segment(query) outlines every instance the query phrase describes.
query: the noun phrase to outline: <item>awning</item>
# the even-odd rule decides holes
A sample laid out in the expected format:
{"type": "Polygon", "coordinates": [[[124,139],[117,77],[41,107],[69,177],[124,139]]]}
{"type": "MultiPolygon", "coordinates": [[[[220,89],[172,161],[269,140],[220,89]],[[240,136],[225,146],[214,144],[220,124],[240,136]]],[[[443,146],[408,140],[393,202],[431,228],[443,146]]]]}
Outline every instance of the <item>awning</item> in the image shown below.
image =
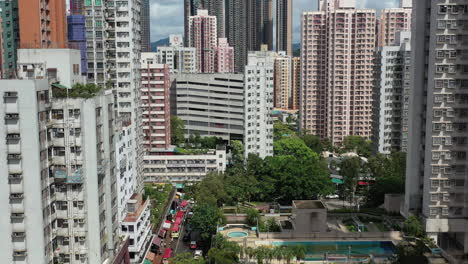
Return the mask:
{"type": "Polygon", "coordinates": [[[333,178],[332,181],[333,183],[338,184],[343,184],[344,183],[343,180],[337,179],[338,178],[333,178]]]}
{"type": "Polygon", "coordinates": [[[184,213],[184,211],[178,211],[176,215],[176,218],[180,218],[183,217],[184,213]]]}
{"type": "Polygon", "coordinates": [[[164,259],[167,259],[172,257],[172,249],[168,248],[166,249],[165,250],[163,256],[164,259]]]}
{"type": "Polygon", "coordinates": [[[53,83],[52,86],[58,88],[65,89],[69,89],[69,88],[59,83],[53,83]]]}
{"type": "Polygon", "coordinates": [[[167,231],[163,229],[161,229],[158,234],[158,236],[163,238],[164,237],[165,237],[167,231]]]}
{"type": "Polygon", "coordinates": [[[181,202],[183,203],[180,204],[181,207],[185,207],[188,203],[188,202],[189,201],[185,200],[181,202]]]}
{"type": "Polygon", "coordinates": [[[152,264],[152,262],[150,260],[146,259],[145,258],[144,264],[152,264]]]}
{"type": "Polygon", "coordinates": [[[180,217],[176,218],[175,223],[176,225],[180,225],[182,221],[182,219],[183,218],[180,217]]]}
{"type": "Polygon", "coordinates": [[[176,189],[183,189],[184,188],[184,184],[176,184],[176,189]]]}
{"type": "Polygon", "coordinates": [[[179,231],[179,224],[175,224],[172,229],[172,231],[176,232],[179,231]]]}

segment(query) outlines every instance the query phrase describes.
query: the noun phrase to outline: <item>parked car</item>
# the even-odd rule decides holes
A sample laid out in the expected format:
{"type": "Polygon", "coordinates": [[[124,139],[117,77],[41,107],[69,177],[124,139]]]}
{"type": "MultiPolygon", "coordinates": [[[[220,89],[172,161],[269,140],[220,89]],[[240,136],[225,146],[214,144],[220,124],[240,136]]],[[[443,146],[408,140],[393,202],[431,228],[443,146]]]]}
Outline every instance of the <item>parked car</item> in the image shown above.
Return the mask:
{"type": "Polygon", "coordinates": [[[194,255],[194,259],[200,259],[198,258],[202,257],[202,250],[195,250],[194,255]]]}

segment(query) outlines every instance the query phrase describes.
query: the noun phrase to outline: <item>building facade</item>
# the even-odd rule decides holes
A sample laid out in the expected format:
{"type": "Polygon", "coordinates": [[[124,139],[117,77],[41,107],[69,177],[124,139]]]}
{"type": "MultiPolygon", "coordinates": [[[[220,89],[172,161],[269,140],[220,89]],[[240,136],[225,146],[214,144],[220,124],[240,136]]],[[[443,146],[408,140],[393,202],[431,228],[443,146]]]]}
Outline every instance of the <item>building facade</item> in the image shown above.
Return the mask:
{"type": "Polygon", "coordinates": [[[274,91],[274,64],[277,53],[270,51],[266,51],[267,47],[265,45],[262,51],[258,51],[249,53],[248,63],[245,68],[244,73],[244,135],[245,157],[247,158],[250,153],[255,154],[262,158],[269,156],[273,156],[273,119],[272,115],[273,111],[274,91]]]}
{"type": "Polygon", "coordinates": [[[411,33],[407,32],[399,32],[397,38],[395,45],[386,46],[379,48],[377,59],[377,69],[376,73],[378,76],[376,80],[378,84],[374,93],[375,129],[373,134],[374,138],[373,142],[376,144],[376,148],[379,153],[389,154],[393,151],[402,151],[406,153],[408,125],[408,114],[410,87],[411,61],[411,33]]]}
{"type": "Polygon", "coordinates": [[[41,48],[68,48],[67,35],[66,10],[66,3],[62,0],[35,0],[31,1],[25,0],[18,0],[18,14],[20,42],[20,48],[30,48],[34,49],[41,48]]]}
{"type": "Polygon", "coordinates": [[[381,10],[379,22],[378,33],[378,47],[386,46],[390,46],[394,45],[397,38],[397,33],[403,31],[411,31],[411,24],[412,4],[401,0],[400,3],[400,8],[388,8],[381,10]]]}
{"type": "Polygon", "coordinates": [[[285,51],[287,55],[291,56],[293,55],[292,44],[293,36],[292,27],[293,21],[292,23],[293,11],[293,0],[277,0],[276,5],[276,51],[285,51]]]}
{"type": "Polygon", "coordinates": [[[225,11],[226,13],[226,37],[228,38],[228,42],[234,47],[235,53],[235,68],[236,72],[243,72],[244,67],[247,63],[248,51],[257,51],[261,49],[261,45],[265,44],[268,46],[268,50],[273,50],[273,0],[233,0],[231,1],[226,1],[225,11]]]}
{"type": "Polygon", "coordinates": [[[187,138],[194,133],[198,133],[202,136],[215,136],[227,141],[232,140],[242,140],[244,129],[244,118],[243,114],[244,108],[243,104],[244,100],[244,82],[242,74],[182,74],[175,77],[171,91],[171,100],[172,114],[178,116],[185,124],[185,134],[187,138]]]}
{"type": "Polygon", "coordinates": [[[0,133],[8,141],[0,146],[2,150],[0,159],[2,175],[9,175],[0,182],[2,208],[6,208],[5,214],[11,216],[3,218],[1,234],[11,234],[11,239],[6,240],[0,252],[1,259],[9,263],[51,263],[55,262],[76,263],[100,263],[113,256],[118,240],[115,235],[119,229],[116,213],[116,204],[111,203],[115,197],[114,181],[111,172],[115,165],[112,161],[113,150],[111,146],[113,115],[113,96],[109,94],[86,99],[71,99],[55,98],[51,92],[48,80],[1,80],[0,92],[4,98],[0,103],[2,119],[0,133]]]}
{"type": "Polygon", "coordinates": [[[189,46],[196,49],[197,62],[197,66],[198,72],[203,73],[211,73],[215,72],[215,49],[217,46],[217,21],[215,16],[208,15],[208,11],[206,10],[199,9],[196,16],[189,17],[189,46]]]}
{"type": "Polygon", "coordinates": [[[69,1],[70,13],[72,15],[83,15],[84,13],[84,1],[80,0],[71,0],[69,1]]]}
{"type": "Polygon", "coordinates": [[[292,93],[290,107],[291,110],[299,110],[300,104],[300,91],[301,71],[301,62],[300,57],[293,57],[292,60],[292,68],[293,72],[292,83],[292,93]]]}
{"type": "Polygon", "coordinates": [[[142,87],[140,93],[141,109],[142,107],[141,127],[143,134],[143,139],[141,142],[141,146],[145,152],[155,149],[165,149],[169,148],[171,142],[170,115],[170,91],[171,83],[168,66],[163,64],[156,64],[157,59],[154,53],[142,53],[142,61],[141,59],[142,87]]]}
{"type": "Polygon", "coordinates": [[[3,78],[7,79],[16,78],[16,70],[17,54],[17,50],[19,46],[19,32],[18,9],[18,0],[6,0],[4,1],[0,1],[0,9],[2,10],[0,13],[1,17],[2,37],[2,66],[3,78]]]}
{"type": "Polygon", "coordinates": [[[234,48],[229,45],[226,38],[219,38],[218,41],[218,45],[215,49],[215,72],[220,73],[234,73],[234,48]]]}
{"type": "Polygon", "coordinates": [[[163,46],[157,47],[157,51],[156,53],[157,59],[157,63],[163,64],[167,64],[169,68],[171,74],[186,73],[197,73],[197,62],[196,49],[192,47],[184,47],[183,44],[182,36],[178,35],[169,35],[169,43],[170,43],[168,47],[163,46]]]}
{"type": "Polygon", "coordinates": [[[182,155],[173,150],[161,151],[149,153],[144,159],[144,168],[145,182],[154,183],[170,183],[174,184],[201,181],[208,173],[219,172],[221,173],[225,171],[227,162],[225,149],[221,148],[214,150],[209,150],[204,153],[188,155],[182,155]]]}
{"type": "Polygon", "coordinates": [[[405,204],[403,210],[405,216],[413,213],[422,215],[425,232],[449,255],[461,262],[464,254],[468,254],[468,233],[467,172],[467,146],[468,102],[465,90],[468,85],[467,64],[468,45],[464,45],[468,39],[468,34],[462,25],[468,14],[465,3],[451,0],[441,1],[419,1],[413,11],[412,31],[411,82],[412,91],[409,102],[409,116],[407,164],[411,164],[406,170],[405,204]]]}
{"type": "Polygon", "coordinates": [[[141,51],[144,52],[150,52],[150,41],[151,29],[150,24],[151,26],[150,17],[150,0],[141,0],[141,51]]]}
{"type": "Polygon", "coordinates": [[[370,138],[372,134],[372,97],[374,78],[374,65],[376,38],[375,32],[376,26],[376,11],[371,9],[355,9],[352,1],[324,1],[319,1],[320,11],[310,12],[304,12],[302,16],[301,69],[301,100],[300,105],[301,129],[324,138],[329,138],[334,145],[341,145],[345,136],[354,135],[370,138]]]}
{"type": "Polygon", "coordinates": [[[292,80],[293,76],[292,59],[289,55],[288,57],[284,51],[279,53],[275,60],[274,65],[274,107],[282,109],[290,109],[290,105],[292,93],[292,80]]]}
{"type": "Polygon", "coordinates": [[[80,50],[81,56],[81,64],[82,74],[86,76],[87,71],[86,46],[86,35],[85,20],[85,16],[81,15],[67,15],[68,37],[68,46],[80,50]]]}

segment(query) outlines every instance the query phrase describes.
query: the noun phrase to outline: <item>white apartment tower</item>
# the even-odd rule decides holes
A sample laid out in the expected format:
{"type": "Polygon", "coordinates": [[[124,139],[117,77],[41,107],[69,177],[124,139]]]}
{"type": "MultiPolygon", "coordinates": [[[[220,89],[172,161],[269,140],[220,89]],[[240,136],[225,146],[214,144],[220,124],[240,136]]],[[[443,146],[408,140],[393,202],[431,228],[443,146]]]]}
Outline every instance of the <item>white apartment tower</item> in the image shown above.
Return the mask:
{"type": "Polygon", "coordinates": [[[301,86],[300,105],[301,129],[324,138],[329,138],[334,145],[340,145],[346,136],[355,135],[370,138],[372,134],[372,94],[374,79],[374,65],[376,37],[375,33],[376,23],[376,11],[371,9],[355,9],[352,1],[327,1],[323,0],[319,2],[320,11],[302,13],[301,72],[301,86]]]}
{"type": "Polygon", "coordinates": [[[141,173],[138,171],[142,156],[141,150],[138,149],[139,121],[138,93],[141,86],[140,73],[141,33],[141,0],[117,1],[97,1],[84,1],[84,9],[86,20],[87,55],[88,65],[87,82],[95,83],[107,89],[111,89],[115,92],[118,116],[124,118],[130,118],[132,122],[133,145],[134,161],[133,173],[137,178],[138,190],[142,190],[142,184],[141,173]]]}
{"type": "Polygon", "coordinates": [[[193,47],[183,47],[183,40],[181,35],[169,35],[169,46],[163,46],[157,47],[157,51],[156,53],[157,59],[157,63],[162,64],[167,64],[169,68],[171,74],[186,73],[197,73],[197,62],[196,49],[193,47]]]}
{"type": "Polygon", "coordinates": [[[245,155],[246,159],[250,153],[255,154],[262,158],[269,156],[273,156],[273,121],[272,114],[273,110],[274,88],[274,67],[276,52],[266,51],[266,45],[262,45],[262,51],[250,52],[248,56],[248,63],[245,67],[244,72],[244,135],[245,155]]]}
{"type": "Polygon", "coordinates": [[[378,29],[378,47],[389,46],[393,45],[397,38],[397,33],[404,31],[411,31],[411,22],[412,6],[411,1],[405,0],[400,0],[400,8],[388,8],[381,10],[378,29]]]}
{"type": "Polygon", "coordinates": [[[462,257],[468,253],[468,164],[467,156],[468,148],[468,96],[467,92],[468,82],[468,32],[465,27],[468,16],[468,7],[466,1],[448,0],[418,0],[413,10],[412,43],[412,59],[411,84],[412,90],[409,103],[409,136],[407,161],[406,180],[404,213],[407,215],[413,213],[423,216],[425,230],[430,238],[434,239],[439,246],[459,262],[452,261],[452,263],[462,263],[462,257]]]}
{"type": "Polygon", "coordinates": [[[375,126],[373,136],[378,152],[382,153],[389,154],[393,151],[401,151],[406,152],[407,146],[409,94],[410,94],[411,46],[410,42],[411,36],[411,32],[398,32],[395,45],[386,46],[379,48],[377,60],[377,85],[374,94],[375,98],[374,102],[375,106],[375,126]]]}

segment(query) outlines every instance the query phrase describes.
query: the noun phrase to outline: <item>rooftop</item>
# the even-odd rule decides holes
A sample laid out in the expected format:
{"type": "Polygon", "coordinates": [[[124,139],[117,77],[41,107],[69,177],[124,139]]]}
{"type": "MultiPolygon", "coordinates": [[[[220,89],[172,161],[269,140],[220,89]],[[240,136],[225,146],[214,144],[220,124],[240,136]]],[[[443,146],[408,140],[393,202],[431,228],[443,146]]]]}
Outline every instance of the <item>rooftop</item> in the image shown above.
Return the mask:
{"type": "Polygon", "coordinates": [[[128,212],[126,216],[123,221],[124,222],[136,222],[139,218],[143,212],[148,206],[149,202],[149,199],[145,201],[143,199],[142,195],[135,193],[134,193],[129,200],[127,204],[127,208],[128,212]],[[134,209],[132,212],[132,208],[134,209]]]}
{"type": "Polygon", "coordinates": [[[299,209],[325,209],[325,207],[323,203],[321,201],[317,200],[293,200],[293,207],[299,209]]]}

